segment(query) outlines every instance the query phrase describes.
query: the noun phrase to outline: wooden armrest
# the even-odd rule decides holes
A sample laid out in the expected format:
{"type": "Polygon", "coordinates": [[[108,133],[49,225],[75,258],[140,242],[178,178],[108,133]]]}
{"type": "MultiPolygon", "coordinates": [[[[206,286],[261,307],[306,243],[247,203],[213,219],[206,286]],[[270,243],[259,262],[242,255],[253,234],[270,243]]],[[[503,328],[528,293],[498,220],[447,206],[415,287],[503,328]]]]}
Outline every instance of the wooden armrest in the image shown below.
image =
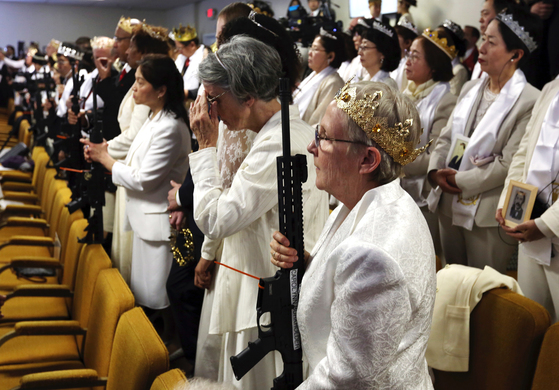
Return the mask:
{"type": "Polygon", "coordinates": [[[4,215],[11,214],[23,214],[30,215],[28,214],[37,215],[42,215],[43,213],[42,207],[38,205],[7,205],[4,211],[4,215]]]}
{"type": "Polygon", "coordinates": [[[27,227],[42,228],[46,229],[49,226],[46,220],[41,218],[16,217],[9,217],[6,221],[0,224],[0,229],[8,226],[15,227],[27,227]]]}
{"type": "Polygon", "coordinates": [[[4,171],[1,173],[0,180],[4,181],[5,180],[21,182],[26,182],[31,183],[32,179],[32,174],[30,173],[18,171],[14,170],[15,171],[4,171]]]}
{"type": "Polygon", "coordinates": [[[3,182],[4,180],[17,181],[31,183],[32,178],[33,174],[28,172],[14,171],[3,171],[1,175],[0,174],[0,178],[3,182]]]}
{"type": "Polygon", "coordinates": [[[38,373],[25,375],[20,380],[20,385],[11,390],[30,389],[35,390],[58,389],[65,389],[87,387],[105,386],[107,382],[107,378],[100,378],[95,370],[91,369],[77,369],[73,370],[64,370],[38,373]]]}
{"type": "Polygon", "coordinates": [[[23,192],[5,191],[3,191],[3,193],[4,199],[9,200],[27,202],[36,202],[38,201],[38,197],[36,194],[32,194],[23,192]]]}
{"type": "Polygon", "coordinates": [[[16,286],[12,292],[6,294],[6,300],[18,297],[54,297],[69,298],[73,297],[73,293],[70,291],[70,287],[66,285],[41,285],[27,284],[25,285],[20,285],[16,286]]]}
{"type": "Polygon", "coordinates": [[[5,242],[0,244],[0,249],[1,249],[7,246],[35,246],[54,247],[55,243],[53,239],[50,237],[26,236],[20,235],[15,235],[17,236],[12,236],[9,240],[5,242]]]}
{"type": "Polygon", "coordinates": [[[32,184],[28,183],[18,182],[13,182],[10,181],[2,183],[2,189],[5,191],[29,192],[34,190],[34,186],[32,184]]]}
{"type": "Polygon", "coordinates": [[[19,336],[37,336],[60,335],[86,335],[86,329],[81,328],[78,321],[68,320],[61,321],[27,321],[15,323],[14,330],[3,335],[0,339],[0,347],[8,341],[19,336]]]}

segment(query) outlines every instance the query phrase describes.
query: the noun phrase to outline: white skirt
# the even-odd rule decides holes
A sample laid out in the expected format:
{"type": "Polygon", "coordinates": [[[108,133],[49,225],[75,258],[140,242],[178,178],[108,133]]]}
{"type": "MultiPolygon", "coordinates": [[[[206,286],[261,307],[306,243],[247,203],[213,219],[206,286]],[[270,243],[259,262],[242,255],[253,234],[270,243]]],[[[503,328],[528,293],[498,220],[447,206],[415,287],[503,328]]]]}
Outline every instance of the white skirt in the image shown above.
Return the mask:
{"type": "Polygon", "coordinates": [[[169,306],[169,302],[166,290],[166,282],[172,265],[173,257],[170,251],[170,241],[147,241],[143,240],[134,232],[133,241],[131,275],[130,286],[135,298],[136,304],[157,310],[165,308],[169,306]]]}

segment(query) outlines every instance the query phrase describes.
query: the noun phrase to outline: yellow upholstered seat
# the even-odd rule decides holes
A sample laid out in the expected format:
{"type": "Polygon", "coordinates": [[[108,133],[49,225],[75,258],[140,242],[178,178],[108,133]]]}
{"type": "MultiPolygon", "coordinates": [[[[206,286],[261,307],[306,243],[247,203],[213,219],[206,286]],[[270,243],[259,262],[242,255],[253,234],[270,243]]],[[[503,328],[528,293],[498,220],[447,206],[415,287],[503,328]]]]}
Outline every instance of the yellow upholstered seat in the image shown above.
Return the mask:
{"type": "Polygon", "coordinates": [[[183,372],[179,369],[173,369],[157,377],[152,386],[150,390],[181,390],[185,389],[188,382],[183,372]]]}
{"type": "MultiPolygon", "coordinates": [[[[89,321],[85,323],[79,320],[65,321],[41,321],[21,322],[17,324],[13,331],[0,338],[0,366],[19,366],[17,365],[51,362],[81,361],[84,367],[95,369],[99,375],[104,376],[108,374],[110,356],[112,349],[116,328],[120,316],[134,306],[134,297],[119,273],[117,269],[105,269],[99,273],[93,295],[89,317],[89,321]]],[[[7,388],[4,379],[15,377],[14,370],[4,370],[0,374],[0,388],[7,388]]]]}
{"type": "Polygon", "coordinates": [[[435,370],[435,390],[511,390],[530,389],[539,351],[544,335],[550,324],[550,318],[548,312],[540,304],[507,289],[494,289],[485,293],[483,297],[471,313],[470,322],[470,345],[469,372],[447,372],[435,370]]]}
{"type": "MultiPolygon", "coordinates": [[[[135,308],[121,315],[114,339],[107,378],[94,367],[86,363],[82,369],[58,371],[52,372],[51,367],[47,367],[47,372],[28,375],[21,378],[19,386],[12,389],[43,389],[47,388],[56,389],[63,384],[68,387],[77,388],[88,388],[106,385],[106,390],[148,390],[158,375],[168,370],[169,362],[166,348],[141,308],[135,308]]],[[[16,375],[7,377],[0,366],[0,385],[7,384],[16,385],[16,375]]],[[[26,372],[33,371],[26,367],[26,372]]]]}
{"type": "Polygon", "coordinates": [[[559,323],[556,323],[547,329],[538,358],[536,370],[533,380],[531,390],[550,390],[559,389],[559,371],[557,368],[557,364],[559,361],[559,323]]]}

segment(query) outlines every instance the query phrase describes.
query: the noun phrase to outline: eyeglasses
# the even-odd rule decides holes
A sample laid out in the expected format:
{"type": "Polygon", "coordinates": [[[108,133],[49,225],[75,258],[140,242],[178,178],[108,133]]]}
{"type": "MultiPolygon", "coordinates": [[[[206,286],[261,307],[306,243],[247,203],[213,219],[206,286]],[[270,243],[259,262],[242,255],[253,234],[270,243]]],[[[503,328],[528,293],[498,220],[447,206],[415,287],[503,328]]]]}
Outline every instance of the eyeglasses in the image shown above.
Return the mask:
{"type": "Polygon", "coordinates": [[[131,37],[120,37],[114,36],[113,39],[114,41],[119,42],[123,41],[124,40],[131,39],[131,37]]]}
{"type": "Polygon", "coordinates": [[[214,102],[219,98],[224,95],[227,91],[225,91],[220,94],[214,97],[209,97],[207,94],[206,97],[207,103],[210,105],[214,102]]]}
{"type": "Polygon", "coordinates": [[[408,51],[406,51],[405,54],[406,59],[410,61],[412,63],[416,63],[420,60],[424,58],[423,57],[418,55],[419,54],[413,53],[413,54],[408,51]]]}
{"type": "Polygon", "coordinates": [[[316,125],[315,134],[315,146],[320,149],[320,142],[321,140],[334,141],[348,143],[354,144],[358,144],[368,146],[366,143],[358,141],[344,140],[332,138],[321,136],[319,134],[320,125],[316,125]]]}
{"type": "Polygon", "coordinates": [[[375,46],[369,46],[361,45],[358,47],[358,51],[365,51],[371,49],[377,49],[377,47],[375,46]]]}
{"type": "Polygon", "coordinates": [[[311,47],[309,51],[316,52],[326,52],[326,50],[318,48],[319,47],[311,47]]]}

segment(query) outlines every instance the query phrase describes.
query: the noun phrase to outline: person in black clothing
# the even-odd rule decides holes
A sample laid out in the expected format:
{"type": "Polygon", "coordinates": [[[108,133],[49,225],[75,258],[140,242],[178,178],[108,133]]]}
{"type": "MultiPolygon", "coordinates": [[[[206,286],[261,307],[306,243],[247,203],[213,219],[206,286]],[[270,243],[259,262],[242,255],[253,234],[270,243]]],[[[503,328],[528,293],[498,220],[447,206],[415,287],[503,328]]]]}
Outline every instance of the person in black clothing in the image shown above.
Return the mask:
{"type": "Polygon", "coordinates": [[[524,212],[523,206],[525,202],[526,198],[526,193],[522,191],[518,191],[515,195],[514,201],[509,214],[511,218],[515,219],[516,220],[521,220],[524,212]]]}

